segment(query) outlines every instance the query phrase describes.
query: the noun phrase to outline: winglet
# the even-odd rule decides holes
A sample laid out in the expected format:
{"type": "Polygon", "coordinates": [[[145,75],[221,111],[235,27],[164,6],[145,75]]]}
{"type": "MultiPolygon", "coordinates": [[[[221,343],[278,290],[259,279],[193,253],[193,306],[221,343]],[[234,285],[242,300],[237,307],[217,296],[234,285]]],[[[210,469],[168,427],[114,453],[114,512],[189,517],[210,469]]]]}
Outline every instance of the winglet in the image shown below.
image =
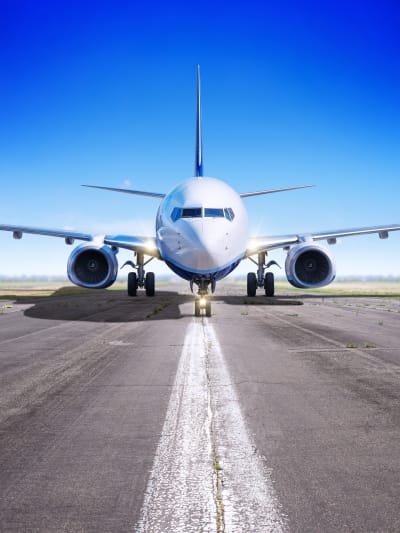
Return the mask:
{"type": "Polygon", "coordinates": [[[201,99],[200,76],[200,65],[197,65],[197,95],[196,118],[196,143],[195,166],[195,176],[199,177],[203,176],[203,163],[202,142],[201,119],[201,99]]]}

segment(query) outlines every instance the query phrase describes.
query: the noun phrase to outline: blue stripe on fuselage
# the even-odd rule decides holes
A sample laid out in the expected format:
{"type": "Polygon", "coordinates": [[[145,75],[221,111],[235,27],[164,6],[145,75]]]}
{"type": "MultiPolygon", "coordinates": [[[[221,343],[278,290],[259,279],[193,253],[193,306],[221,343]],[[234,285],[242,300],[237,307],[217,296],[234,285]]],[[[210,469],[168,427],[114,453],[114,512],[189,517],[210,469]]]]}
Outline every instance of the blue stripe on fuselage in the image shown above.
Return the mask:
{"type": "Polygon", "coordinates": [[[195,272],[184,268],[173,263],[166,259],[165,261],[169,268],[179,276],[184,279],[189,281],[199,279],[213,280],[217,281],[222,279],[232,272],[240,263],[241,259],[238,259],[229,265],[225,266],[221,269],[215,271],[204,273],[195,272]]]}

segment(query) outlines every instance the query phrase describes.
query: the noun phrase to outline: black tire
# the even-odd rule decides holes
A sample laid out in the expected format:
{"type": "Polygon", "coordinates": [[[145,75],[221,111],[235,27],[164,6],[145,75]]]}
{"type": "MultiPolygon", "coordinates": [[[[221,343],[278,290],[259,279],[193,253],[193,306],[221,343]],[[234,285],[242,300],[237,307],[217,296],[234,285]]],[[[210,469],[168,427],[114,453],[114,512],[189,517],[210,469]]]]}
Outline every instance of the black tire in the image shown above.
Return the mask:
{"type": "Polygon", "coordinates": [[[201,312],[200,309],[200,303],[199,299],[196,299],[195,302],[195,316],[198,317],[199,317],[201,312]]]}
{"type": "Polygon", "coordinates": [[[206,317],[211,317],[211,301],[209,300],[207,300],[205,310],[206,317]]]}
{"type": "Polygon", "coordinates": [[[155,295],[155,274],[152,272],[150,272],[146,274],[145,281],[145,287],[146,295],[151,297],[155,295]]]}
{"type": "Polygon", "coordinates": [[[136,272],[131,272],[128,274],[128,278],[127,287],[128,295],[132,297],[137,295],[137,276],[136,272]]]}
{"type": "Polygon", "coordinates": [[[252,297],[256,296],[257,284],[257,278],[255,273],[248,273],[247,276],[247,296],[252,297]]]}
{"type": "Polygon", "coordinates": [[[274,275],[271,271],[265,274],[264,283],[265,295],[269,297],[273,297],[274,295],[274,275]]]}

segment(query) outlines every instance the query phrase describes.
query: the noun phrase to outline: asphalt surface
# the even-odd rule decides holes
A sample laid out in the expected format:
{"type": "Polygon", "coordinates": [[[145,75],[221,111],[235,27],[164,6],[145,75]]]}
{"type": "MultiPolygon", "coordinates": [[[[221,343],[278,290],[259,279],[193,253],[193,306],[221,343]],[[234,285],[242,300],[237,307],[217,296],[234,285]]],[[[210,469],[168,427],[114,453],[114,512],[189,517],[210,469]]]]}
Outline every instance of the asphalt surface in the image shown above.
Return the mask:
{"type": "Polygon", "coordinates": [[[192,295],[162,290],[153,298],[128,298],[122,290],[70,295],[61,290],[50,296],[0,299],[0,531],[91,532],[266,532],[271,531],[316,532],[400,532],[400,300],[336,295],[320,297],[295,292],[269,299],[261,295],[249,299],[233,286],[222,287],[213,299],[213,317],[194,318],[192,295]]]}

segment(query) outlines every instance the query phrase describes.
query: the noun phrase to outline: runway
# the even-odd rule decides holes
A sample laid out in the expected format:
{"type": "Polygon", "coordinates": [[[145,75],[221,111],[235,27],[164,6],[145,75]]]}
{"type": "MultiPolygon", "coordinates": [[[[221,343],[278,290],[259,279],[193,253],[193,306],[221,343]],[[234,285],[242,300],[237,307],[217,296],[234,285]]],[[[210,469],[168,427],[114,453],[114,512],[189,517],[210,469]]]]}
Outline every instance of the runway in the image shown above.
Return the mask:
{"type": "Polygon", "coordinates": [[[48,296],[0,299],[0,531],[91,532],[273,532],[400,531],[400,463],[400,300],[380,297],[353,297],[337,293],[327,296],[291,291],[269,299],[261,295],[248,299],[236,285],[221,286],[213,299],[213,317],[193,318],[193,297],[185,290],[160,290],[154,298],[128,298],[123,290],[70,294],[62,289],[48,296]]]}

